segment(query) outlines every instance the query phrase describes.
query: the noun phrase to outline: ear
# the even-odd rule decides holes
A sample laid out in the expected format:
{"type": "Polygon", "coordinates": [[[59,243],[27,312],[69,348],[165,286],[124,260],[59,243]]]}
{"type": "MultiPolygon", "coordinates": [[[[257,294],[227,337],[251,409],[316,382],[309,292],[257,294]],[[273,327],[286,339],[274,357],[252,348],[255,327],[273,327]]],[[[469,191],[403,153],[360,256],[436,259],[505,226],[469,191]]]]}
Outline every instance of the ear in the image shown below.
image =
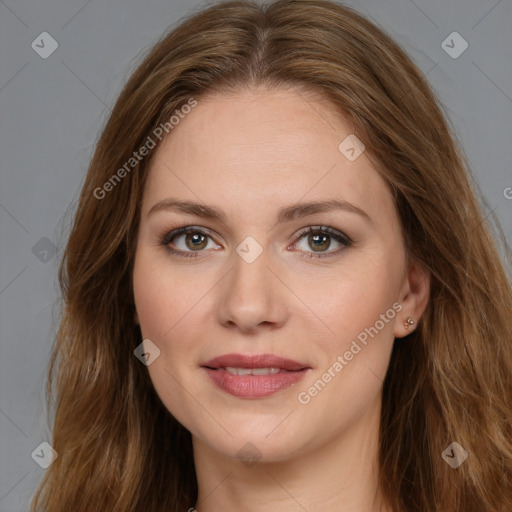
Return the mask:
{"type": "Polygon", "coordinates": [[[421,263],[414,259],[409,262],[401,287],[399,298],[399,303],[403,306],[397,318],[394,329],[394,334],[396,338],[401,338],[408,335],[414,330],[425,310],[429,300],[431,276],[430,271],[421,263]],[[411,326],[405,327],[406,322],[409,317],[415,322],[411,326]]]}

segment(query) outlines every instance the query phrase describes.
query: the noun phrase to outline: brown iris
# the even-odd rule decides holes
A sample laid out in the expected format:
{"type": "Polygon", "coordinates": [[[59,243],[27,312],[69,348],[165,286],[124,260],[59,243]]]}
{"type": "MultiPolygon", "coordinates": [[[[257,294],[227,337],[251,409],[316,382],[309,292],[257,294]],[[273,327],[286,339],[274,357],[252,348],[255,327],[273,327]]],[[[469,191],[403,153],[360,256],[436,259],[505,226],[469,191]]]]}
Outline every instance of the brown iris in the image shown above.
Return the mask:
{"type": "Polygon", "coordinates": [[[329,235],[321,234],[316,234],[308,236],[308,241],[315,250],[320,249],[328,249],[329,245],[330,245],[329,240],[329,235]],[[321,240],[322,238],[323,240],[323,247],[315,243],[320,240],[321,240]]]}
{"type": "Polygon", "coordinates": [[[188,248],[194,250],[199,250],[204,248],[207,244],[207,237],[199,232],[190,233],[186,234],[185,242],[188,248]],[[189,245],[189,241],[192,241],[192,245],[189,245]],[[199,245],[202,243],[203,245],[199,245]]]}

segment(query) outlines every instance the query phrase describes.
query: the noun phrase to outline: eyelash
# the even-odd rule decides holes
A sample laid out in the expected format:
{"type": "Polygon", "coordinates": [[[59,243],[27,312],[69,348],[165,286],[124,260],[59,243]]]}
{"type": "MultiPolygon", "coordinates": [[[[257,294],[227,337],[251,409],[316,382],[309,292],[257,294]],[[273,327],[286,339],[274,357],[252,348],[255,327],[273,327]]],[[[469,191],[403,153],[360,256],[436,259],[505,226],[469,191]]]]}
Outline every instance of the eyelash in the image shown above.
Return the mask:
{"type": "MultiPolygon", "coordinates": [[[[344,246],[345,246],[333,252],[321,253],[308,252],[308,256],[303,257],[310,259],[331,257],[336,255],[343,251],[347,248],[352,246],[353,240],[345,234],[331,228],[324,226],[312,226],[300,231],[297,236],[297,242],[309,233],[325,234],[329,235],[344,246]]],[[[199,233],[207,236],[211,236],[208,232],[204,231],[205,228],[198,229],[193,226],[188,226],[175,229],[165,234],[161,239],[160,244],[170,253],[182,257],[190,257],[194,258],[198,257],[201,250],[195,251],[183,251],[172,249],[169,245],[173,239],[182,234],[194,234],[199,233]]]]}

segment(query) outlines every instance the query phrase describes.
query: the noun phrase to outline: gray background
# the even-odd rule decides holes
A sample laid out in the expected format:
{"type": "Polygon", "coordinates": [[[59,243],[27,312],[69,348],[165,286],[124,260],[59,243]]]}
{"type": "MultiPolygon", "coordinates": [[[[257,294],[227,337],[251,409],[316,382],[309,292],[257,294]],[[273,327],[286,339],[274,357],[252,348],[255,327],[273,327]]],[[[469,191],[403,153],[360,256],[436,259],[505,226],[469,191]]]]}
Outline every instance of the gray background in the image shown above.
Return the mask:
{"type": "MultiPolygon", "coordinates": [[[[117,0],[46,0],[0,0],[0,177],[0,310],[1,340],[0,375],[0,512],[24,511],[44,471],[30,456],[42,442],[51,440],[45,414],[44,387],[50,347],[56,328],[59,292],[56,280],[58,265],[65,243],[70,211],[75,205],[97,137],[122,84],[134,69],[137,57],[160,37],[162,33],[204,2],[168,0],[125,1],[117,0]],[[48,32],[59,44],[55,52],[44,60],[30,45],[43,32],[48,32]]],[[[490,209],[499,217],[510,245],[512,241],[512,188],[511,163],[512,99],[512,0],[364,0],[347,2],[381,26],[400,43],[427,76],[442,101],[474,169],[490,209]],[[443,48],[441,43],[455,30],[469,43],[467,50],[454,60],[443,48]]]]}

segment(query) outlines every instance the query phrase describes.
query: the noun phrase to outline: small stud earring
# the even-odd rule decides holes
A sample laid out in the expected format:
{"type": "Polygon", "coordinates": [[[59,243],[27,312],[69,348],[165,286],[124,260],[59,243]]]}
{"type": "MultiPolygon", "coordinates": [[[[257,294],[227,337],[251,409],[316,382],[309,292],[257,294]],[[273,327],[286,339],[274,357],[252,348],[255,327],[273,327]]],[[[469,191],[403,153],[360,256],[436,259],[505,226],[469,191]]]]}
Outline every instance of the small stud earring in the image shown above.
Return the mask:
{"type": "Polygon", "coordinates": [[[409,327],[410,326],[414,324],[414,320],[413,319],[409,317],[404,324],[404,326],[407,330],[409,327]]]}

